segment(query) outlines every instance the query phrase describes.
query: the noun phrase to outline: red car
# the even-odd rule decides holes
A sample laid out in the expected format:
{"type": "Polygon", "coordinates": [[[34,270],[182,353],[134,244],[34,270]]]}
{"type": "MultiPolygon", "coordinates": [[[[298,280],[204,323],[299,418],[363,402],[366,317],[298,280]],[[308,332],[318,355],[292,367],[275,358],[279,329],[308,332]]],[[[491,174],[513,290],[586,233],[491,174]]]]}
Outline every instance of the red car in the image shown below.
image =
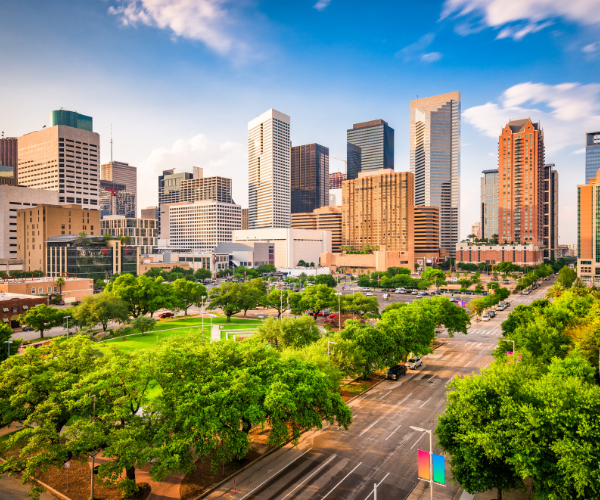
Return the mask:
{"type": "Polygon", "coordinates": [[[174,317],[174,314],[170,312],[166,312],[158,315],[158,317],[162,319],[166,318],[170,318],[174,317]]]}
{"type": "Polygon", "coordinates": [[[334,313],[330,314],[327,317],[331,319],[334,319],[338,318],[338,314],[334,313]]]}

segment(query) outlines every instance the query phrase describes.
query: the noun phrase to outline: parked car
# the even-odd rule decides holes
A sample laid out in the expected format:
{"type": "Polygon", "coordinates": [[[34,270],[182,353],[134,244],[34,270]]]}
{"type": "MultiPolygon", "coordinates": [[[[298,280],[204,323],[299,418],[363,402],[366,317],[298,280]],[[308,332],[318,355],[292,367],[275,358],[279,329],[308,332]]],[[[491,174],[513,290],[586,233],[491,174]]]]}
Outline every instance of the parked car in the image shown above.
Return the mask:
{"type": "Polygon", "coordinates": [[[426,291],[424,291],[420,294],[424,296],[426,296],[430,294],[426,291]]]}
{"type": "Polygon", "coordinates": [[[21,328],[22,331],[34,331],[33,328],[23,325],[21,328]]]}
{"type": "Polygon", "coordinates": [[[407,369],[405,365],[397,365],[390,367],[388,371],[387,370],[386,378],[392,380],[399,380],[400,376],[406,375],[407,371],[407,369]]]}
{"type": "Polygon", "coordinates": [[[488,294],[488,292],[486,291],[482,291],[481,294],[483,296],[487,296],[488,294]]]}
{"type": "Polygon", "coordinates": [[[75,301],[71,304],[73,306],[77,306],[81,304],[81,301],[75,301]]]}
{"type": "Polygon", "coordinates": [[[482,321],[490,321],[491,318],[490,317],[488,314],[484,314],[482,317],[482,321]]]}
{"type": "Polygon", "coordinates": [[[417,299],[421,299],[423,296],[421,294],[417,294],[415,298],[417,299]]]}
{"type": "Polygon", "coordinates": [[[467,291],[466,294],[469,295],[474,295],[474,292],[472,291],[467,291]]]}
{"type": "Polygon", "coordinates": [[[158,317],[161,318],[161,319],[174,317],[174,314],[170,312],[166,312],[159,314],[158,317]]]}
{"type": "Polygon", "coordinates": [[[423,366],[422,358],[420,357],[413,357],[408,360],[406,364],[406,367],[410,369],[415,369],[421,366],[423,366]]]}
{"type": "Polygon", "coordinates": [[[338,318],[338,314],[337,313],[333,313],[326,316],[330,319],[336,319],[338,318]]]}
{"type": "Polygon", "coordinates": [[[61,300],[56,304],[61,305],[65,305],[65,301],[63,300],[61,300]]]}
{"type": "Polygon", "coordinates": [[[418,292],[415,290],[416,291],[412,291],[411,294],[413,295],[417,295],[420,293],[418,292]]]}
{"type": "Polygon", "coordinates": [[[496,311],[492,310],[491,309],[488,313],[488,315],[492,318],[494,318],[496,315],[496,311]]]}
{"type": "Polygon", "coordinates": [[[374,296],[374,293],[370,292],[368,292],[364,295],[367,296],[374,296]]]}

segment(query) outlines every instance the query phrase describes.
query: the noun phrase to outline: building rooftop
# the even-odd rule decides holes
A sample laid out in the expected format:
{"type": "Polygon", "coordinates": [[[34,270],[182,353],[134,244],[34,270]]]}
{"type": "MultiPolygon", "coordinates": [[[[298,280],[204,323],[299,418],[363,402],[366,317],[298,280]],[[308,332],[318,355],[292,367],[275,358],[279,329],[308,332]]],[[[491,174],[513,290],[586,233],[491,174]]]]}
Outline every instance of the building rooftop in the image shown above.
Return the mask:
{"type": "Polygon", "coordinates": [[[497,173],[500,171],[497,169],[490,169],[482,171],[483,174],[497,173]]]}
{"type": "Polygon", "coordinates": [[[372,120],[370,121],[353,124],[353,128],[348,130],[353,130],[371,127],[381,125],[388,125],[388,123],[381,119],[375,119],[377,120],[372,120]]]}
{"type": "Polygon", "coordinates": [[[0,292],[0,302],[5,301],[16,299],[25,299],[40,298],[40,296],[38,295],[20,294],[16,293],[0,292]]]}
{"type": "MultiPolygon", "coordinates": [[[[523,131],[526,124],[530,122],[530,118],[523,118],[525,119],[511,120],[509,121],[508,125],[513,133],[517,133],[523,131]]],[[[531,122],[534,130],[540,130],[540,123],[535,123],[531,122]]]]}

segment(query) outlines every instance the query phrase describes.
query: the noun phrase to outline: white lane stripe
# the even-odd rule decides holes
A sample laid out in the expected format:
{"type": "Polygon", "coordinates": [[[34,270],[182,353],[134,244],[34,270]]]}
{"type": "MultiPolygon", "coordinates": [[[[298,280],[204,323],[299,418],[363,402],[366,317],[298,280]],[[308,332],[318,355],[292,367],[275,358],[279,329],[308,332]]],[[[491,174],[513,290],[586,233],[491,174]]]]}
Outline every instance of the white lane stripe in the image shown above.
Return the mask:
{"type": "Polygon", "coordinates": [[[377,423],[382,419],[379,419],[373,423],[360,434],[359,433],[359,437],[361,436],[377,423]]]}
{"type": "Polygon", "coordinates": [[[400,424],[388,437],[387,436],[385,440],[387,440],[401,427],[400,424]]]}
{"type": "MultiPolygon", "coordinates": [[[[377,487],[379,487],[385,480],[390,474],[391,473],[387,473],[382,480],[378,483],[377,482],[377,487]]],[[[369,499],[372,494],[373,496],[373,491],[364,499],[367,500],[369,499]]]]}
{"type": "Polygon", "coordinates": [[[388,395],[388,394],[392,392],[391,389],[390,391],[380,398],[381,399],[382,399],[388,395]]]}
{"type": "Polygon", "coordinates": [[[334,454],[327,460],[316,470],[306,478],[300,483],[281,500],[283,500],[293,493],[301,486],[307,481],[311,478],[329,463],[337,456],[334,454]]]}
{"type": "Polygon", "coordinates": [[[333,488],[323,497],[322,498],[321,500],[323,500],[333,492],[342,482],[358,468],[362,463],[361,461],[355,468],[351,471],[333,488]]]}
{"type": "Polygon", "coordinates": [[[428,402],[433,398],[429,398],[428,400],[423,403],[420,407],[421,408],[428,402]]]}
{"type": "Polygon", "coordinates": [[[485,348],[480,351],[479,355],[483,354],[486,349],[485,348]]]}
{"type": "Polygon", "coordinates": [[[469,361],[465,366],[466,367],[468,367],[472,362],[473,361],[469,361]]]}
{"type": "Polygon", "coordinates": [[[410,449],[413,449],[414,447],[426,433],[427,432],[423,432],[421,435],[413,445],[410,449]]]}
{"type": "Polygon", "coordinates": [[[252,490],[242,497],[240,500],[243,500],[263,485],[288,467],[293,463],[310,451],[310,449],[306,450],[306,451],[283,467],[274,475],[268,478],[257,486],[252,490]]]}
{"type": "Polygon", "coordinates": [[[409,395],[405,397],[402,401],[398,403],[398,406],[402,404],[407,399],[413,394],[411,392],[409,395]]]}
{"type": "Polygon", "coordinates": [[[429,380],[430,381],[438,374],[434,374],[429,380]]]}

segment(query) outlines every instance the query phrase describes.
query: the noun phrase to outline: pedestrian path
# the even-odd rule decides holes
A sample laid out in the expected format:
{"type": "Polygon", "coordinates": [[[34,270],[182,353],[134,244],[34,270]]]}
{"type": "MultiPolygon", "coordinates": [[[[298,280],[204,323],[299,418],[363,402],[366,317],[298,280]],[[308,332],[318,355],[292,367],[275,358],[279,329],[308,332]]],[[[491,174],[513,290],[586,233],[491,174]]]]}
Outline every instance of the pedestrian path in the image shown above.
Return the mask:
{"type": "Polygon", "coordinates": [[[473,334],[491,336],[501,336],[502,332],[500,327],[492,329],[474,328],[469,328],[468,330],[468,334],[473,334]]]}

